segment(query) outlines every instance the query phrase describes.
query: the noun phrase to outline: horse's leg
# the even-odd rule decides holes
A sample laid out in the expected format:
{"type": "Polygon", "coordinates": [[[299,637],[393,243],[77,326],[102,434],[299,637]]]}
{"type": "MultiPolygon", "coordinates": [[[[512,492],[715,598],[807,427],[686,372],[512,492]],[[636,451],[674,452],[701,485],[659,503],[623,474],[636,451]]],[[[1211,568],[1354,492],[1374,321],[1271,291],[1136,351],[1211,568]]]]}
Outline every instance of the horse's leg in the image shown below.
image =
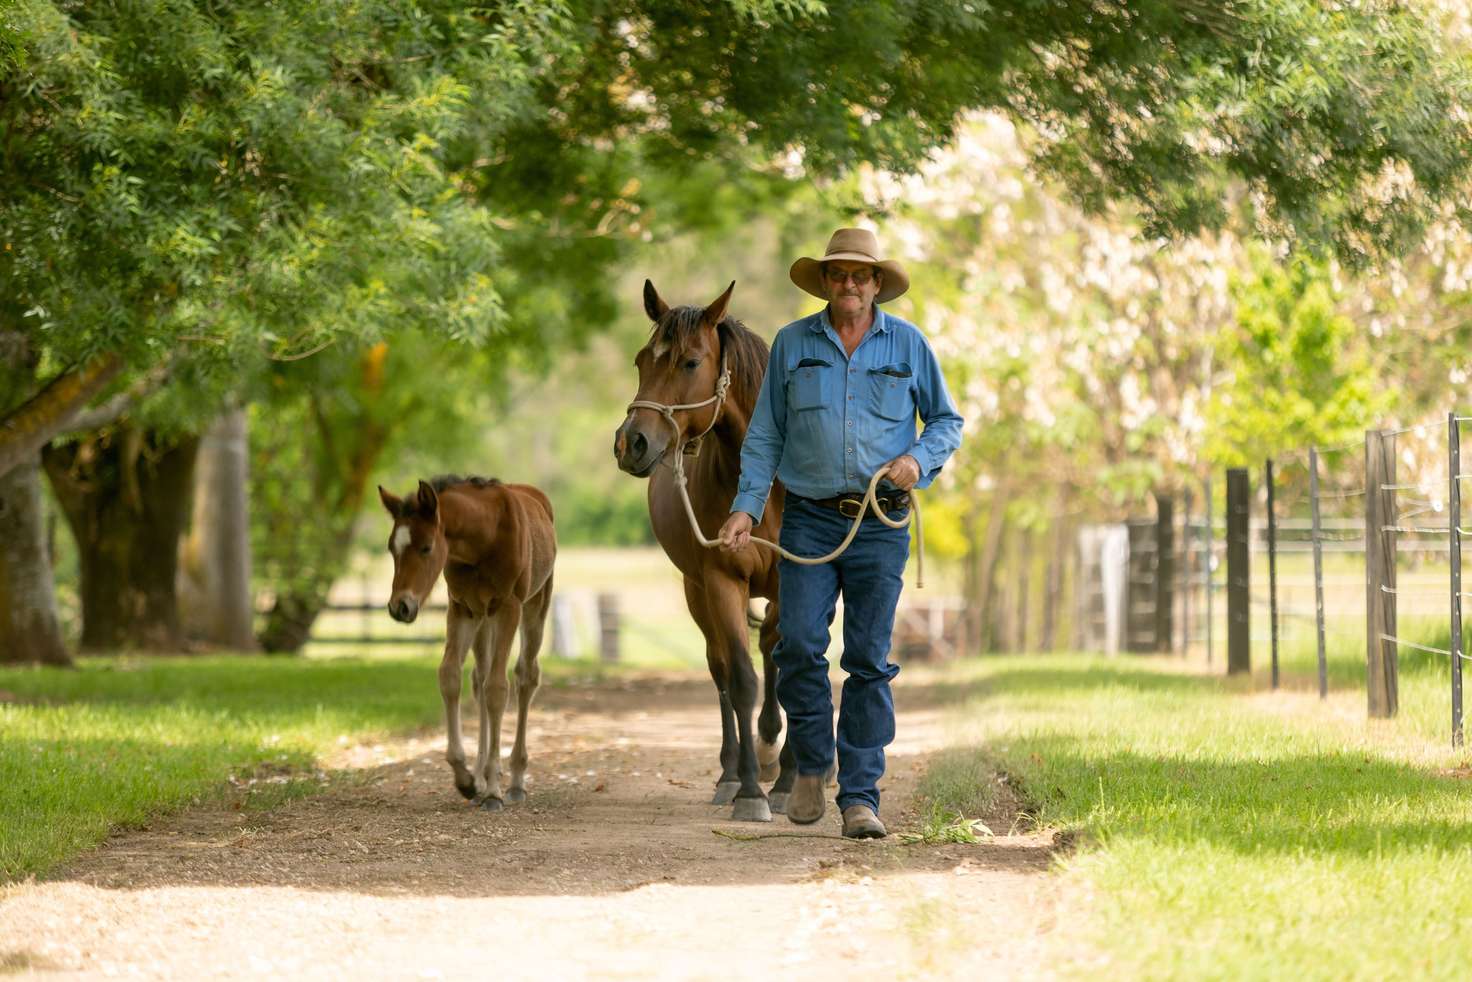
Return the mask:
{"type": "Polygon", "coordinates": [[[733,801],[740,787],[737,770],[738,750],[735,720],[728,689],[728,661],[724,647],[720,642],[708,612],[703,588],[692,578],[684,577],[684,585],[687,605],[706,641],[707,664],[717,691],[721,718],[722,740],[720,755],[721,770],[711,804],[724,805],[733,801]]]}
{"type": "Polygon", "coordinates": [[[493,631],[493,621],[488,617],[480,619],[475,635],[473,646],[476,662],[472,677],[478,713],[479,727],[478,752],[474,773],[478,780],[478,789],[482,794],[490,783],[489,770],[494,764],[491,755],[492,733],[486,695],[486,684],[491,672],[491,650],[493,631]]]}
{"type": "Polygon", "coordinates": [[[772,655],[779,638],[777,602],[772,601],[760,629],[759,644],[763,659],[764,693],[762,710],[758,723],[760,738],[758,748],[759,758],[762,762],[762,779],[768,779],[769,769],[766,756],[769,747],[776,752],[776,779],[768,793],[770,808],[774,814],[783,814],[797,774],[795,756],[785,737],[779,747],[775,741],[781,734],[782,724],[778,700],[775,691],[777,671],[772,655]]]}
{"type": "Polygon", "coordinates": [[[447,636],[445,648],[438,674],[439,685],[445,709],[447,732],[447,760],[452,768],[456,787],[465,798],[473,798],[476,793],[475,777],[465,764],[460,715],[460,703],[464,657],[476,633],[478,621],[464,607],[452,602],[447,618],[447,636]]]}
{"type": "Polygon", "coordinates": [[[767,799],[758,781],[758,767],[752,721],[757,699],[758,684],[749,651],[749,628],[747,620],[748,587],[745,580],[710,572],[705,578],[706,609],[710,617],[717,646],[725,648],[728,670],[730,703],[733,711],[738,746],[737,763],[738,789],[731,818],[737,821],[771,821],[771,813],[767,799]]]}
{"type": "Polygon", "coordinates": [[[529,758],[526,745],[527,720],[532,699],[540,683],[539,653],[552,594],[552,581],[550,576],[543,589],[522,607],[521,649],[516,668],[514,689],[516,693],[518,712],[515,738],[510,760],[511,779],[507,794],[507,801],[518,802],[526,799],[525,778],[529,758]]]}
{"type": "Polygon", "coordinates": [[[500,782],[500,732],[509,690],[507,670],[511,647],[521,614],[521,604],[505,603],[490,616],[492,627],[490,633],[490,667],[483,689],[487,709],[490,738],[488,749],[489,763],[486,769],[486,787],[480,800],[482,807],[493,811],[502,810],[504,800],[500,782]]]}
{"type": "Polygon", "coordinates": [[[779,761],[780,749],[777,740],[781,732],[782,722],[778,700],[775,694],[776,672],[772,657],[772,651],[778,639],[777,604],[771,601],[759,629],[759,645],[763,658],[763,693],[762,708],[758,718],[758,747],[759,779],[765,783],[779,778],[779,761]]]}

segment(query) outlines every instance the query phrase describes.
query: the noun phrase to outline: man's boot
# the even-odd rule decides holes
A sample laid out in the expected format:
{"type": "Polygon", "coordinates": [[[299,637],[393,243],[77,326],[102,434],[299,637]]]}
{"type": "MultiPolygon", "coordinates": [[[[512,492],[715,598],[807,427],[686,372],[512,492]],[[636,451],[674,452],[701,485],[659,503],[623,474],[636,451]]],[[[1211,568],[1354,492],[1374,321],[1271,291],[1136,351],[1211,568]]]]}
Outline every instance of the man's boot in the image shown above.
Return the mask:
{"type": "Polygon", "coordinates": [[[824,792],[824,774],[806,775],[798,774],[787,803],[786,813],[790,821],[797,824],[811,824],[821,819],[825,811],[824,792]]]}
{"type": "Polygon", "coordinates": [[[875,838],[884,838],[887,834],[887,830],[874,811],[868,805],[856,804],[842,810],[842,833],[845,837],[858,839],[875,838]]]}

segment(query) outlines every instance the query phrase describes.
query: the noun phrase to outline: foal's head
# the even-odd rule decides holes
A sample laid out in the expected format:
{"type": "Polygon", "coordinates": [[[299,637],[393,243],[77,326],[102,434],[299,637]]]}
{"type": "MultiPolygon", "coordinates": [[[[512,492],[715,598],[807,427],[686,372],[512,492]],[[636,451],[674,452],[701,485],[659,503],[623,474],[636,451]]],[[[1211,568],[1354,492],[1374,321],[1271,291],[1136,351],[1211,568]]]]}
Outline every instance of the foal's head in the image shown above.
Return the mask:
{"type": "MultiPolygon", "coordinates": [[[[734,281],[709,307],[668,307],[650,281],[646,280],[644,291],[645,311],[655,324],[649,341],[638,353],[634,361],[639,375],[639,387],[634,401],[647,401],[669,406],[704,402],[714,394],[722,368],[722,344],[719,330],[734,289],[734,281]]],[[[633,408],[616,432],[614,452],[620,469],[640,477],[647,477],[676,440],[673,428],[658,411],[648,408],[633,408]]],[[[680,443],[690,439],[708,429],[718,408],[715,403],[699,408],[675,412],[674,419],[680,430],[680,443]]]]}
{"type": "Polygon", "coordinates": [[[402,499],[378,487],[380,498],[394,522],[388,546],[394,560],[394,575],[388,609],[394,620],[412,624],[447,562],[448,546],[441,520],[437,493],[429,483],[421,480],[415,494],[402,499]]]}

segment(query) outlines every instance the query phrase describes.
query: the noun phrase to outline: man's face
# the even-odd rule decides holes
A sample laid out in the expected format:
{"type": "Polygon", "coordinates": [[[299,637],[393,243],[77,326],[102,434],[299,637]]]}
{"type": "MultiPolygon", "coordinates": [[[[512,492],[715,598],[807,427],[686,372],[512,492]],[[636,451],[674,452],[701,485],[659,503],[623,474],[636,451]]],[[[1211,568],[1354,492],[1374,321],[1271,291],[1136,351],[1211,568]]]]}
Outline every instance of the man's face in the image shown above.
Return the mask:
{"type": "Polygon", "coordinates": [[[853,261],[836,260],[824,263],[824,286],[834,313],[841,316],[853,316],[862,314],[871,308],[882,283],[882,274],[875,266],[853,261]]]}

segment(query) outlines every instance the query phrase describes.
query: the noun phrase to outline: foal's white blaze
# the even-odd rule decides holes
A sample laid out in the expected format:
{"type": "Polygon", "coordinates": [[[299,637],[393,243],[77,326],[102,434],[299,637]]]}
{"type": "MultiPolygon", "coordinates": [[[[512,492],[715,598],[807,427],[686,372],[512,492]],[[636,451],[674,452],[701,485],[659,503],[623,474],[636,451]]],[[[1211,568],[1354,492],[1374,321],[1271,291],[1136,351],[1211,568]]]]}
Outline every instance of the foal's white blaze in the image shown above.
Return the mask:
{"type": "Polygon", "coordinates": [[[390,540],[390,551],[396,558],[400,557],[409,544],[411,536],[409,528],[405,525],[400,525],[395,527],[390,540]]]}

